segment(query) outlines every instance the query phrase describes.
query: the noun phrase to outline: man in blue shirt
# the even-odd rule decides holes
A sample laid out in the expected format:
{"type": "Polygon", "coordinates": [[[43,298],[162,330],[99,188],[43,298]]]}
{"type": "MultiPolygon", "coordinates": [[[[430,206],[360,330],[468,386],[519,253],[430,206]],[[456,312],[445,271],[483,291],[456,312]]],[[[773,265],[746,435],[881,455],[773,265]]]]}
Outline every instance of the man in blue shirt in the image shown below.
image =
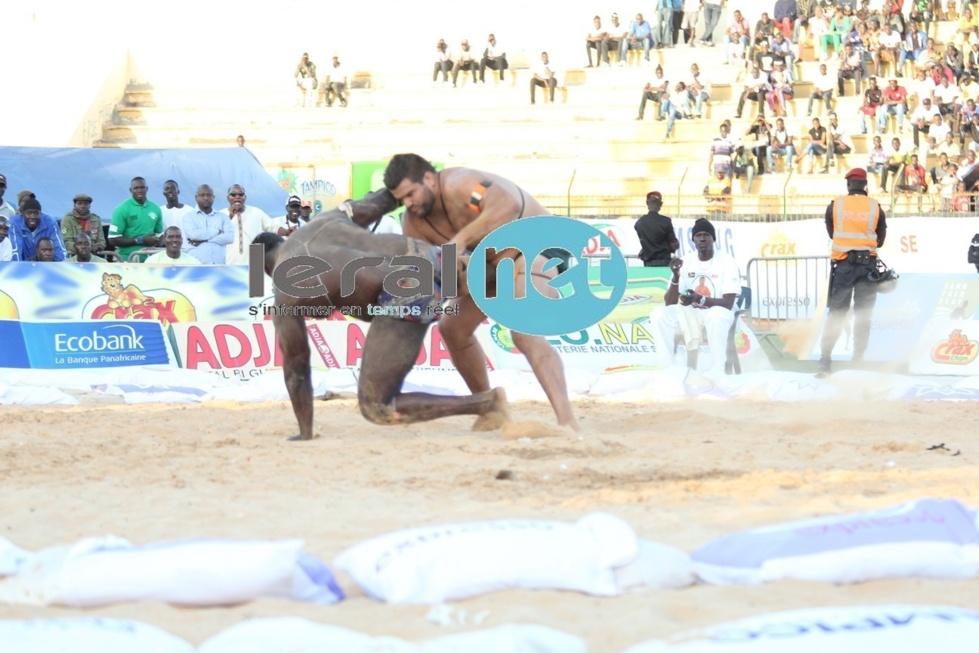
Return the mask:
{"type": "Polygon", "coordinates": [[[184,251],[204,264],[226,264],[226,246],[234,242],[233,225],[226,216],[213,210],[214,196],[212,188],[206,184],[198,187],[195,197],[197,204],[197,211],[185,216],[183,220],[183,230],[187,245],[184,251]]]}
{"type": "Polygon", "coordinates": [[[631,23],[629,37],[629,49],[637,49],[642,46],[644,53],[644,57],[647,64],[650,60],[649,51],[655,44],[650,23],[644,19],[640,12],[631,23]]]}
{"type": "Polygon", "coordinates": [[[21,205],[21,212],[13,217],[10,221],[10,235],[15,251],[13,260],[27,261],[36,259],[38,241],[44,238],[50,239],[54,247],[54,261],[65,261],[65,247],[61,239],[60,228],[56,220],[52,216],[41,213],[41,204],[36,198],[28,197],[21,205]]]}

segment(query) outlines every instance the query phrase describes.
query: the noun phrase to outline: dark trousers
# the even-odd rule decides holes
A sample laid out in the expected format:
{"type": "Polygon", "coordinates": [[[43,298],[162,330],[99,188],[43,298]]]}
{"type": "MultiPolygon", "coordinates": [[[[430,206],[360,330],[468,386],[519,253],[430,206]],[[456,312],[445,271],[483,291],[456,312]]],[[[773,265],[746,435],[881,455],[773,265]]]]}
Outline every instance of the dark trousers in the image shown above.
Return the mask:
{"type": "Polygon", "coordinates": [[[820,99],[824,100],[825,107],[827,112],[831,111],[831,103],[833,96],[832,90],[826,91],[813,91],[810,95],[807,111],[807,115],[811,115],[814,102],[820,99]]]}
{"type": "Polygon", "coordinates": [[[552,103],[554,102],[555,91],[557,83],[554,77],[549,78],[545,81],[535,77],[530,80],[530,96],[531,104],[535,104],[535,93],[538,86],[550,89],[549,90],[549,98],[552,103]]]}
{"type": "Polygon", "coordinates": [[[829,361],[833,349],[842,331],[845,319],[852,303],[854,311],[853,344],[854,358],[858,360],[862,359],[869,342],[872,313],[876,300],[876,284],[868,280],[867,276],[874,268],[874,264],[864,265],[851,264],[845,261],[838,261],[833,263],[828,301],[829,311],[821,343],[821,357],[829,361]]]}
{"type": "Polygon", "coordinates": [[[459,72],[460,70],[471,71],[472,75],[472,80],[474,84],[476,83],[478,66],[474,60],[463,62],[456,62],[452,70],[452,82],[453,86],[456,86],[459,72]]]}
{"type": "Polygon", "coordinates": [[[670,264],[670,259],[654,259],[643,262],[645,267],[668,267],[670,264]]]}
{"type": "Polygon", "coordinates": [[[741,118],[744,106],[747,99],[757,101],[758,105],[758,116],[765,116],[765,97],[766,95],[764,91],[753,91],[745,90],[742,94],[740,98],[736,112],[736,118],[741,118]]]}
{"type": "Polygon", "coordinates": [[[485,69],[488,68],[498,72],[501,82],[504,78],[504,72],[508,67],[508,65],[505,57],[500,56],[498,57],[483,57],[480,62],[479,77],[481,82],[485,82],[485,69]]]}
{"type": "MultiPolygon", "coordinates": [[[[658,91],[644,91],[642,97],[639,109],[638,116],[641,120],[643,117],[647,101],[652,101],[658,104],[659,106],[662,95],[662,93],[658,91]]],[[[659,117],[659,110],[657,110],[657,117],[659,117]]]]}
{"type": "Polygon", "coordinates": [[[339,99],[341,106],[346,106],[347,102],[345,94],[346,86],[340,82],[331,82],[326,86],[325,93],[325,97],[328,107],[332,105],[334,99],[339,99]]]}
{"type": "Polygon", "coordinates": [[[678,45],[680,44],[679,35],[681,29],[683,17],[683,10],[674,10],[672,18],[672,42],[678,45]]]}
{"type": "Polygon", "coordinates": [[[849,79],[853,79],[855,82],[855,92],[858,97],[861,93],[862,89],[862,70],[858,68],[852,70],[838,71],[838,95],[843,98],[844,92],[844,80],[849,79]]]}
{"type": "Polygon", "coordinates": [[[903,171],[903,164],[885,164],[881,176],[881,190],[886,192],[886,186],[888,175],[892,172],[896,178],[900,179],[900,176],[903,171]]]}
{"type": "Polygon", "coordinates": [[[452,66],[452,61],[439,61],[434,63],[433,76],[433,82],[437,80],[438,73],[441,71],[443,76],[443,82],[448,82],[448,75],[452,66]]]}

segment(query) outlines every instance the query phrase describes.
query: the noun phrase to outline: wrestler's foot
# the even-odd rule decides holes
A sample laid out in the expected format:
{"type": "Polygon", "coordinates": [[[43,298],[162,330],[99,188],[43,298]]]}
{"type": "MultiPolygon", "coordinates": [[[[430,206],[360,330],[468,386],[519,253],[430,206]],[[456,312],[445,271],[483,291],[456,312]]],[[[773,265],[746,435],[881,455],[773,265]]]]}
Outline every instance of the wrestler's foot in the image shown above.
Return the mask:
{"type": "Polygon", "coordinates": [[[312,437],[307,437],[300,434],[287,438],[287,441],[306,441],[311,440],[314,438],[312,437]]]}
{"type": "Polygon", "coordinates": [[[472,426],[472,430],[477,432],[497,430],[502,427],[505,423],[510,421],[510,412],[504,388],[494,388],[491,392],[493,393],[493,397],[491,410],[485,414],[478,417],[472,426]]]}
{"type": "Polygon", "coordinates": [[[580,426],[574,418],[563,422],[559,422],[559,425],[568,428],[576,432],[581,432],[582,430],[580,426]]]}

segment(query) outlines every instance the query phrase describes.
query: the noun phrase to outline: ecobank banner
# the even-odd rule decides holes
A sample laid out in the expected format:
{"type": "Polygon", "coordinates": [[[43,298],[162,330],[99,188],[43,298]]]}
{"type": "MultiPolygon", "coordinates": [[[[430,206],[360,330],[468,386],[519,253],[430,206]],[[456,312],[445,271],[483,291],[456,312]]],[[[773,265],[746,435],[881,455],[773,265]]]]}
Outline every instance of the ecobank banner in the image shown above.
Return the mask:
{"type": "Polygon", "coordinates": [[[72,321],[30,322],[3,320],[0,324],[0,367],[43,369],[84,369],[129,366],[158,365],[176,365],[164,332],[159,322],[87,321],[72,321]]]}

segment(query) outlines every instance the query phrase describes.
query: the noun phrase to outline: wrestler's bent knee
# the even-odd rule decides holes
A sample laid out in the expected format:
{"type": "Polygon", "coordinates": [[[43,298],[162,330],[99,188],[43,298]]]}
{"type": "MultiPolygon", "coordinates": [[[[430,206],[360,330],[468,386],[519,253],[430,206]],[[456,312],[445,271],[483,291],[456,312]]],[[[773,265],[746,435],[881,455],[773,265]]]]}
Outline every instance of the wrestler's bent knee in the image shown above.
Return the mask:
{"type": "Polygon", "coordinates": [[[359,405],[360,411],[363,417],[368,421],[374,424],[385,425],[393,424],[397,422],[397,415],[393,405],[389,405],[378,402],[368,401],[361,401],[359,405]]]}

